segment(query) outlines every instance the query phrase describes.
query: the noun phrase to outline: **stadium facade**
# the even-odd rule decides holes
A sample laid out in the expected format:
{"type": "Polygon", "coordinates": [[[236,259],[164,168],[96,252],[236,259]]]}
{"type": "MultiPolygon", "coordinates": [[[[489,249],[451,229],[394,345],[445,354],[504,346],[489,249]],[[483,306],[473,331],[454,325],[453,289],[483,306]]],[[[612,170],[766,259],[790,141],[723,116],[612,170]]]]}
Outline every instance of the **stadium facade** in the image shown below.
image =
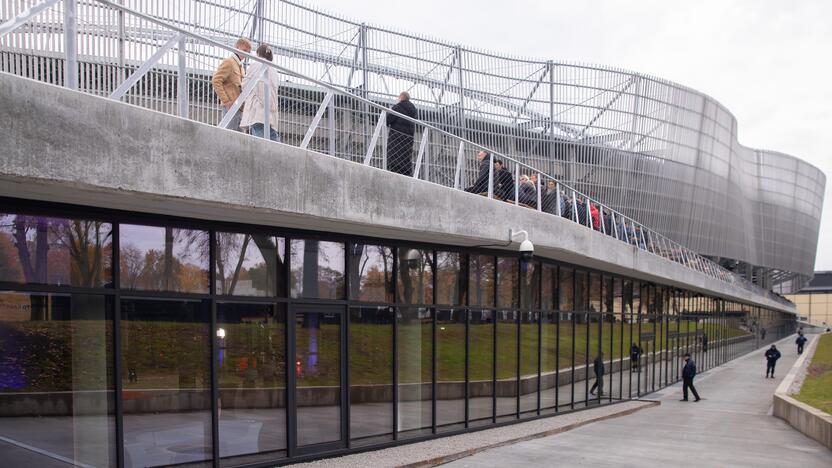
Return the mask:
{"type": "Polygon", "coordinates": [[[7,148],[0,161],[0,456],[14,465],[77,464],[87,466],[268,466],[463,432],[638,398],[680,380],[680,356],[689,351],[705,370],[794,332],[795,308],[770,288],[797,288],[811,278],[825,178],[818,169],[791,156],[741,147],[733,116],[710,97],[670,82],[622,70],[508,57],[358,23],[290,1],[167,2],[62,1],[0,3],[0,144],[7,148]],[[228,130],[209,82],[212,72],[240,34],[273,46],[282,80],[279,95],[281,145],[228,130]],[[410,177],[388,172],[386,116],[396,94],[408,89],[419,111],[410,177]],[[482,193],[464,191],[477,179],[479,151],[502,160],[514,175],[536,176],[535,198],[498,197],[492,182],[482,193]],[[535,246],[535,257],[519,256],[509,232],[523,230],[535,246]],[[606,364],[603,376],[591,372],[597,357],[606,364]]]}

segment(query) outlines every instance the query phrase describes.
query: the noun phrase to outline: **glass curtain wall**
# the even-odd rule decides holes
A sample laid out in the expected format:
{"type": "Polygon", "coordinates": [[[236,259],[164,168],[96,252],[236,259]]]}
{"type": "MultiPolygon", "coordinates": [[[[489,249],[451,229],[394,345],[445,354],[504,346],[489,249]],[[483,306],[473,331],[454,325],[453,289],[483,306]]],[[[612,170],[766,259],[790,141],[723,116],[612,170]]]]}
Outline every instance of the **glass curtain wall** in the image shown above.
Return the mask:
{"type": "Polygon", "coordinates": [[[775,311],[542,259],[522,263],[514,256],[473,249],[467,251],[317,234],[295,235],[264,227],[226,225],[180,220],[175,223],[117,214],[90,220],[82,214],[74,217],[0,213],[0,456],[44,467],[55,455],[81,466],[239,465],[291,459],[303,454],[367,446],[571,410],[647,394],[679,380],[683,354],[691,353],[703,371],[794,332],[793,318],[775,311]]]}

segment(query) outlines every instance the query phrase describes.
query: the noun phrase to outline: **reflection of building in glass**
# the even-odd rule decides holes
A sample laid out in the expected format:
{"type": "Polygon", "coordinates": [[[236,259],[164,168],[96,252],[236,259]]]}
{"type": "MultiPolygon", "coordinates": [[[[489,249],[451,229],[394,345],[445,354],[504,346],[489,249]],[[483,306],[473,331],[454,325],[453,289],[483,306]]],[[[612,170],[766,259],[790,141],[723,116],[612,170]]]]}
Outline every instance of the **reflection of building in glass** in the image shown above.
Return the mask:
{"type": "Polygon", "coordinates": [[[800,318],[814,325],[823,326],[828,326],[832,325],[832,271],[818,271],[810,282],[797,293],[785,296],[790,300],[795,303],[800,318]]]}

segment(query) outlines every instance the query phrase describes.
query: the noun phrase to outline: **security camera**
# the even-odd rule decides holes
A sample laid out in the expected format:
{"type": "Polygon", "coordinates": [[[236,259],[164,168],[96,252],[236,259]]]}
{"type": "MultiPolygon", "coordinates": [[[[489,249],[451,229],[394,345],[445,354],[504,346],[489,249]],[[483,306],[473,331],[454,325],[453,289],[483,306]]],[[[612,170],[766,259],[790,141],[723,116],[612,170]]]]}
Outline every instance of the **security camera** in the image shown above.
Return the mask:
{"type": "Polygon", "coordinates": [[[528,261],[532,260],[534,253],[534,246],[532,242],[527,239],[522,241],[519,248],[519,257],[521,261],[528,261]]]}
{"type": "Polygon", "coordinates": [[[512,230],[510,230],[509,235],[511,240],[518,236],[523,235],[525,239],[520,243],[519,250],[519,257],[521,261],[526,262],[532,260],[534,252],[534,245],[529,239],[528,233],[524,230],[519,231],[515,232],[512,230]]]}

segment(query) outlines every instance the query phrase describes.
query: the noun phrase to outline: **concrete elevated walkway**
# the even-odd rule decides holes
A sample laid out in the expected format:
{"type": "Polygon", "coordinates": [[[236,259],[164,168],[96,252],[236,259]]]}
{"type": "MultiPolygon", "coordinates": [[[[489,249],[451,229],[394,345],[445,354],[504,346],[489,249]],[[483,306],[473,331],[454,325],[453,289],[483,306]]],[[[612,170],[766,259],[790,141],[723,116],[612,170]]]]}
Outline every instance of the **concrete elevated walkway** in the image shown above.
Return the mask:
{"type": "Polygon", "coordinates": [[[796,310],[754,292],[718,280],[576,224],[554,216],[351,162],[121,103],[0,72],[0,123],[0,196],[195,218],[322,231],[380,238],[463,246],[503,244],[508,238],[509,229],[527,229],[539,256],[654,282],[753,303],[792,314],[796,310]]]}
{"type": "Polygon", "coordinates": [[[771,416],[772,394],[797,358],[792,336],[777,343],[783,355],[778,364],[778,379],[765,379],[764,348],[705,373],[695,380],[696,386],[704,400],[698,403],[680,402],[681,390],[679,383],[647,397],[659,399],[662,405],[641,411],[633,415],[583,427],[559,435],[532,440],[483,452],[451,463],[451,467],[532,466],[575,466],[610,467],[721,466],[766,467],[798,466],[803,468],[832,466],[832,451],[788,426],[784,421],[771,416]]]}

